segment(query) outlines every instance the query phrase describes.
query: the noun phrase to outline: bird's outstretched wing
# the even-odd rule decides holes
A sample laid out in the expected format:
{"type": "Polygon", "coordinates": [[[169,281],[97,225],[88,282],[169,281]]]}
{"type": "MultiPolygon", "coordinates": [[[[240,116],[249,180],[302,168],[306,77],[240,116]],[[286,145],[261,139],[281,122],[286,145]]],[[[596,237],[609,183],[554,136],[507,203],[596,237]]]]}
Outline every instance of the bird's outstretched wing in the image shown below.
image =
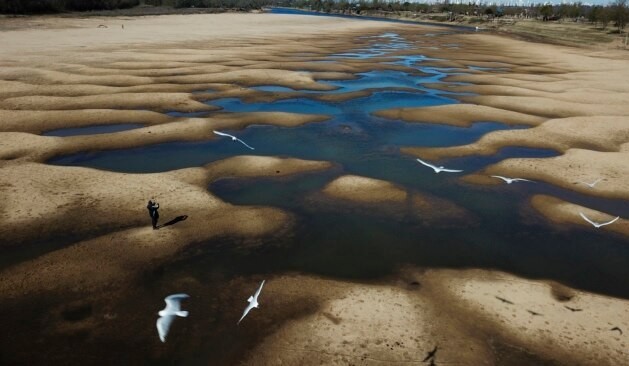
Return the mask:
{"type": "Polygon", "coordinates": [[[460,170],[450,169],[440,168],[441,171],[446,172],[450,172],[454,173],[458,172],[462,172],[464,170],[460,170]]]}
{"type": "Polygon", "coordinates": [[[532,182],[534,181],[522,178],[514,178],[511,180],[516,181],[521,181],[532,182]]]}
{"type": "Polygon", "coordinates": [[[620,218],[619,216],[607,222],[603,223],[597,223],[591,220],[581,212],[579,212],[579,213],[583,219],[584,219],[590,223],[594,226],[598,228],[603,226],[611,224],[618,220],[620,218]]]}
{"type": "Polygon", "coordinates": [[[243,320],[248,313],[253,307],[251,301],[248,306],[245,309],[242,316],[241,317],[237,323],[238,324],[243,320]]]}
{"type": "Polygon", "coordinates": [[[596,184],[602,180],[602,178],[600,178],[591,183],[589,183],[582,181],[580,182],[590,187],[591,188],[593,188],[596,184]]]}
{"type": "Polygon", "coordinates": [[[168,316],[161,317],[157,319],[156,325],[158,332],[159,337],[162,342],[166,342],[166,338],[170,328],[175,316],[173,315],[166,315],[168,316]]]}
{"type": "Polygon", "coordinates": [[[431,168],[435,170],[437,169],[437,167],[433,165],[423,161],[421,159],[417,158],[416,160],[422,164],[423,165],[431,168]]]}
{"type": "Polygon", "coordinates": [[[510,179],[507,178],[502,176],[492,175],[491,177],[497,178],[502,180],[508,183],[510,179]]]}
{"type": "Polygon", "coordinates": [[[585,220],[591,224],[596,227],[599,225],[591,220],[581,212],[579,212],[580,216],[585,220]]]}
{"type": "Polygon", "coordinates": [[[189,298],[189,295],[182,293],[180,294],[174,294],[169,296],[165,298],[166,306],[165,310],[171,312],[175,312],[180,311],[181,307],[181,300],[188,298],[189,298]]]}
{"type": "Polygon", "coordinates": [[[213,129],[213,133],[217,135],[228,137],[236,139],[236,137],[232,135],[224,133],[214,130],[213,129]]]}
{"type": "Polygon", "coordinates": [[[618,220],[620,218],[619,216],[617,217],[612,220],[608,222],[599,224],[599,226],[603,226],[611,224],[618,220]]]}
{"type": "Polygon", "coordinates": [[[264,284],[265,282],[265,280],[263,280],[256,292],[254,296],[254,298],[256,298],[257,299],[261,292],[264,284]]]}
{"type": "Polygon", "coordinates": [[[248,148],[252,150],[254,150],[254,148],[247,144],[242,140],[238,138],[235,139],[244,145],[248,148]]]}

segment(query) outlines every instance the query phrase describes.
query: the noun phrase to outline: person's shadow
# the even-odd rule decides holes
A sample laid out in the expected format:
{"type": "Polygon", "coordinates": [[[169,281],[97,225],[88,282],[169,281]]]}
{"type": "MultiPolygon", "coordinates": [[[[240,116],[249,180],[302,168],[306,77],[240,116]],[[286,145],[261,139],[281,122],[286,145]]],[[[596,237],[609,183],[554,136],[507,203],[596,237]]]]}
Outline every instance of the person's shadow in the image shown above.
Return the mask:
{"type": "Polygon", "coordinates": [[[169,221],[163,224],[158,226],[158,228],[160,228],[168,226],[173,225],[181,221],[183,221],[187,219],[189,217],[186,215],[180,215],[182,216],[178,216],[172,220],[169,221]]]}

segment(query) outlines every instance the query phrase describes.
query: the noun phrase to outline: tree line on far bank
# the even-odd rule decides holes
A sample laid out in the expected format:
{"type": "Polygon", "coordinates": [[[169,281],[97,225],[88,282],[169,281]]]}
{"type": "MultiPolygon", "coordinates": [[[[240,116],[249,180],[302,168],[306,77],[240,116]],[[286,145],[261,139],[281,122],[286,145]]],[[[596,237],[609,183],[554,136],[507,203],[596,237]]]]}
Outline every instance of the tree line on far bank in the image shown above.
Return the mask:
{"type": "Polygon", "coordinates": [[[402,13],[447,13],[448,17],[443,20],[455,20],[458,15],[463,15],[490,18],[506,16],[532,18],[538,18],[544,20],[570,19],[577,20],[586,20],[603,28],[613,22],[620,32],[625,28],[629,15],[627,0],[615,0],[606,6],[584,4],[580,2],[553,5],[549,3],[526,6],[487,5],[475,2],[453,4],[446,0],[440,3],[413,2],[405,0],[0,0],[0,13],[24,14],[33,13],[50,13],[68,11],[108,10],[131,8],[139,5],[162,6],[181,8],[195,7],[200,8],[240,9],[244,10],[257,9],[267,6],[281,6],[327,12],[350,13],[375,12],[401,14],[402,13]]]}
{"type": "Polygon", "coordinates": [[[580,2],[555,4],[541,3],[526,6],[516,5],[500,5],[483,2],[454,3],[447,1],[432,3],[407,1],[403,0],[275,0],[276,4],[281,6],[313,10],[323,12],[336,12],[350,14],[373,13],[386,13],[400,15],[404,13],[410,13],[414,15],[435,13],[448,14],[445,20],[455,20],[458,15],[475,16],[481,18],[491,18],[507,16],[511,17],[534,18],[546,21],[569,19],[576,21],[588,21],[605,29],[611,22],[620,30],[624,29],[629,17],[628,0],[614,0],[606,6],[596,5],[587,5],[580,2]]]}

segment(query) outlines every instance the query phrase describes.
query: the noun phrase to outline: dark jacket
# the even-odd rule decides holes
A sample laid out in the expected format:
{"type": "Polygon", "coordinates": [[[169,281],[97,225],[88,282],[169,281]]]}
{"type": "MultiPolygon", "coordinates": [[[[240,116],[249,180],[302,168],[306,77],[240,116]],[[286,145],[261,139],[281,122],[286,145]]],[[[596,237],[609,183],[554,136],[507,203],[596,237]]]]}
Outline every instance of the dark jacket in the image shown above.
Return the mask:
{"type": "Polygon", "coordinates": [[[149,201],[147,205],[147,208],[149,212],[149,216],[152,218],[157,217],[159,217],[158,208],[159,210],[159,204],[149,201]]]}

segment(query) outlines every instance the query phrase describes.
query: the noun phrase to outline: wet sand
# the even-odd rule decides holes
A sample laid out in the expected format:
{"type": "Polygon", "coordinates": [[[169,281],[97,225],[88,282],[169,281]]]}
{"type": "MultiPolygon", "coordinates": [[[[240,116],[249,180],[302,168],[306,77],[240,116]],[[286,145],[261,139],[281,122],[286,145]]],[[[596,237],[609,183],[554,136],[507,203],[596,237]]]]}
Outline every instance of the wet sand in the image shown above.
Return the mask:
{"type": "MultiPolygon", "coordinates": [[[[326,170],[332,163],[270,157],[237,156],[201,167],[154,174],[126,174],[43,164],[52,157],[78,152],[136,147],[163,142],[212,140],[212,129],[238,129],[254,124],[271,124],[288,128],[323,121],[328,116],[279,113],[223,114],[204,100],[202,93],[246,97],[256,100],[281,97],[250,90],[250,86],[273,85],[317,91],[328,90],[319,78],[346,78],[352,73],[381,68],[368,61],[349,60],[308,69],[318,58],[361,45],[355,37],[391,31],[412,35],[427,29],[381,23],[316,17],[257,14],[223,14],[130,18],[82,19],[42,18],[38,28],[5,30],[0,45],[0,183],[3,248],[41,244],[49,238],[57,243],[0,270],[0,300],[11,309],[36,308],[39,300],[59,303],[29,331],[60,341],[88,335],[90,348],[102,341],[137,346],[157,358],[167,352],[157,340],[153,328],[126,335],[119,332],[123,321],[131,321],[129,334],[146,321],[153,325],[154,313],[139,320],[131,315],[112,316],[109,309],[144,288],[142,280],[185,251],[212,238],[235,237],[254,247],[263,239],[292,234],[293,214],[274,207],[230,205],[207,189],[210,182],[225,177],[270,177],[326,170]],[[144,128],[116,133],[75,137],[46,137],[37,134],[51,129],[122,123],[144,123],[144,128]],[[90,298],[95,314],[79,321],[64,320],[64,296],[74,300],[90,298]],[[186,216],[156,232],[150,228],[144,205],[152,195],[162,204],[162,222],[186,216]],[[205,118],[174,118],[158,112],[208,112],[205,118]],[[54,31],[54,37],[41,36],[54,31]]],[[[558,301],[548,282],[520,279],[507,274],[476,270],[420,270],[410,267],[377,283],[363,283],[298,274],[280,274],[269,280],[264,297],[287,303],[271,315],[278,319],[277,327],[251,335],[250,353],[238,352],[240,361],[250,364],[348,364],[418,363],[438,344],[436,364],[597,364],[614,365],[627,358],[627,341],[607,328],[629,329],[627,301],[561,288],[574,297],[558,301]],[[584,308],[573,314],[565,305],[584,308]],[[514,303],[508,304],[496,299],[496,295],[514,303]]],[[[627,154],[624,119],[629,111],[624,99],[629,87],[617,80],[627,80],[627,56],[610,50],[609,54],[521,42],[483,34],[448,35],[446,39],[467,51],[423,48],[421,52],[434,57],[455,57],[457,61],[431,61],[434,65],[507,67],[509,72],[478,72],[449,79],[477,84],[464,87],[480,96],[460,98],[465,104],[410,110],[377,112],[387,118],[465,126],[482,119],[537,126],[529,130],[491,133],[469,148],[403,150],[418,156],[446,157],[495,151],[498,146],[541,146],[540,141],[565,154],[555,159],[511,159],[488,168],[487,172],[522,175],[574,190],[576,180],[605,176],[599,190],[586,191],[596,196],[626,199],[627,154]],[[590,161],[606,161],[601,169],[590,161]]],[[[434,210],[444,221],[467,216],[441,201],[404,190],[389,182],[360,177],[343,177],[329,184],[326,194],[349,201],[405,203],[427,221],[434,210]]],[[[532,204],[553,221],[564,220],[560,202],[535,197],[532,204]]],[[[14,360],[51,361],[89,356],[29,352],[14,360]]],[[[224,308],[235,309],[226,293],[216,293],[224,308]]],[[[231,290],[240,295],[252,281],[248,278],[231,290]]],[[[365,94],[356,93],[323,98],[340,100],[365,94]]],[[[15,342],[31,345],[28,331],[15,342]]],[[[386,69],[406,70],[397,64],[386,69]]]]}

